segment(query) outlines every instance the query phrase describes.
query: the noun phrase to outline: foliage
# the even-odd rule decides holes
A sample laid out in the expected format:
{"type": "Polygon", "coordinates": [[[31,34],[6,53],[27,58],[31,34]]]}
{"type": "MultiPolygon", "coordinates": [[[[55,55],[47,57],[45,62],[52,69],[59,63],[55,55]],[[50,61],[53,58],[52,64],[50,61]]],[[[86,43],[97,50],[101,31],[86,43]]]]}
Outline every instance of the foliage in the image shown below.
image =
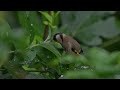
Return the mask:
{"type": "Polygon", "coordinates": [[[116,79],[114,78],[119,78],[120,70],[120,34],[120,12],[118,11],[61,11],[22,11],[12,12],[0,12],[0,78],[3,79],[60,79],[100,79],[111,78],[116,79]],[[80,43],[83,50],[83,54],[77,55],[73,55],[65,53],[62,49],[61,45],[53,41],[53,35],[58,32],[62,32],[66,34],[76,38],[80,43]],[[46,40],[43,40],[45,29],[46,24],[48,27],[49,32],[46,40]],[[10,19],[12,16],[12,20],[10,19]]]}

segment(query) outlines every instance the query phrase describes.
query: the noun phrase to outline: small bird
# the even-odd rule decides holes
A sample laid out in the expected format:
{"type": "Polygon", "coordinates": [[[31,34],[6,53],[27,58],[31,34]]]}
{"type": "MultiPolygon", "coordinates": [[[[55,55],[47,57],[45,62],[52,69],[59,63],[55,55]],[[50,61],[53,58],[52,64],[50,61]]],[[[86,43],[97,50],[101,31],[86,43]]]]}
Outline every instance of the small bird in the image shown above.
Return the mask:
{"type": "Polygon", "coordinates": [[[53,40],[61,44],[65,51],[69,53],[71,53],[78,54],[79,55],[82,51],[83,53],[82,47],[81,49],[80,45],[76,40],[69,36],[63,33],[57,33],[53,36],[53,40]]]}

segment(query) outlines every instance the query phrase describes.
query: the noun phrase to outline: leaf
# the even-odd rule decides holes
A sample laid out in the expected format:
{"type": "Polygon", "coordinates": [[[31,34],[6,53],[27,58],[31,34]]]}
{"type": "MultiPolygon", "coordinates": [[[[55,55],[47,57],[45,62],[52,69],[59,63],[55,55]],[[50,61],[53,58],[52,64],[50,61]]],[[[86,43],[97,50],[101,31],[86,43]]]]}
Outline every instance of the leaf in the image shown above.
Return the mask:
{"type": "Polygon", "coordinates": [[[5,19],[6,16],[6,12],[2,11],[0,11],[0,21],[4,19],[5,19]]]}
{"type": "Polygon", "coordinates": [[[119,71],[120,66],[106,65],[100,65],[96,67],[94,71],[95,71],[97,75],[101,78],[109,78],[114,76],[115,75],[119,74],[120,70],[119,71]]]}
{"type": "Polygon", "coordinates": [[[116,60],[114,61],[118,61],[117,62],[120,66],[120,51],[116,57],[116,60]]]}
{"type": "Polygon", "coordinates": [[[3,19],[1,20],[0,21],[0,68],[2,66],[8,61],[9,57],[9,52],[8,54],[9,50],[10,45],[9,44],[11,40],[12,42],[11,35],[11,31],[12,31],[8,23],[3,19]]]}
{"type": "Polygon", "coordinates": [[[13,60],[8,62],[4,65],[5,69],[7,69],[8,73],[12,76],[13,79],[24,79],[25,78],[27,74],[23,68],[22,67],[21,63],[20,62],[19,63],[20,59],[19,57],[15,57],[13,60]]]}
{"type": "MultiPolygon", "coordinates": [[[[94,11],[70,11],[66,12],[62,11],[61,14],[61,23],[63,24],[62,27],[66,27],[67,29],[68,32],[69,31],[68,33],[71,33],[73,35],[75,35],[73,34],[78,32],[76,30],[80,27],[82,23],[86,21],[93,12],[94,11]],[[75,30],[75,32],[72,31],[75,30]]],[[[64,32],[66,31],[66,30],[62,31],[64,30],[61,31],[64,32]]]]}
{"type": "Polygon", "coordinates": [[[40,19],[39,17],[38,19],[37,12],[33,11],[25,11],[27,12],[23,11],[18,11],[18,16],[20,23],[27,31],[30,37],[30,45],[34,39],[35,35],[38,35],[42,37],[43,30],[44,28],[42,22],[41,24],[42,21],[40,19]]]}
{"type": "Polygon", "coordinates": [[[0,23],[0,40],[4,40],[2,41],[7,42],[11,39],[11,31],[12,31],[9,25],[5,20],[1,20],[0,23]]]}
{"type": "Polygon", "coordinates": [[[9,50],[7,46],[0,42],[0,68],[3,64],[4,66],[4,63],[6,63],[8,59],[9,56],[8,53],[9,50]]]}
{"type": "Polygon", "coordinates": [[[83,44],[93,46],[97,46],[102,44],[102,39],[99,37],[102,37],[106,39],[109,39],[115,36],[119,35],[120,31],[119,32],[119,28],[117,28],[115,22],[116,22],[114,17],[112,16],[114,13],[113,14],[108,11],[102,11],[98,12],[94,11],[73,11],[69,12],[61,12],[62,25],[58,31],[60,30],[60,31],[65,33],[70,34],[70,35],[75,37],[83,43],[83,44]],[[64,28],[66,29],[63,29],[64,28]]]}
{"type": "Polygon", "coordinates": [[[46,17],[47,20],[51,23],[52,23],[52,18],[48,13],[43,11],[39,11],[42,15],[46,17]]]}
{"type": "Polygon", "coordinates": [[[36,51],[34,50],[28,50],[24,52],[24,60],[23,64],[30,64],[36,56],[36,51]]]}
{"type": "Polygon", "coordinates": [[[110,62],[112,65],[116,65],[120,63],[120,59],[117,58],[120,56],[120,52],[112,52],[110,55],[109,60],[110,58],[110,62]]]}
{"type": "MultiPolygon", "coordinates": [[[[29,68],[29,65],[24,65],[22,66],[24,70],[29,71],[34,71],[38,69],[34,68],[29,68]]],[[[31,73],[39,75],[39,72],[31,72],[31,73]]]]}
{"type": "Polygon", "coordinates": [[[47,21],[42,22],[46,25],[48,25],[50,23],[47,21]]]}
{"type": "Polygon", "coordinates": [[[61,11],[57,11],[55,14],[55,18],[59,15],[61,11]]]}
{"type": "Polygon", "coordinates": [[[79,40],[85,44],[91,46],[95,46],[99,45],[103,42],[101,38],[97,35],[93,34],[92,29],[86,28],[88,29],[84,29],[84,30],[79,32],[79,33],[76,34],[76,38],[78,38],[78,40],[79,40]]]}
{"type": "Polygon", "coordinates": [[[80,71],[69,71],[65,73],[65,78],[70,79],[93,79],[97,78],[97,76],[94,72],[87,70],[86,71],[82,70],[80,71]]]}
{"type": "Polygon", "coordinates": [[[31,26],[32,28],[33,26],[34,33],[37,35],[42,36],[42,34],[44,31],[44,25],[42,23],[42,18],[38,16],[36,11],[30,11],[29,18],[29,22],[31,26]]]}
{"type": "Polygon", "coordinates": [[[87,59],[93,64],[91,65],[95,65],[97,67],[99,65],[105,65],[110,63],[109,57],[109,53],[105,50],[100,48],[93,48],[89,49],[89,50],[86,54],[87,59]]]}
{"type": "Polygon", "coordinates": [[[115,17],[116,25],[119,29],[120,27],[120,12],[117,12],[116,16],[115,17]]]}
{"type": "Polygon", "coordinates": [[[100,20],[101,20],[102,17],[103,16],[98,13],[95,12],[91,14],[89,18],[90,19],[88,19],[79,27],[82,29],[88,27],[92,25],[100,20]]]}
{"type": "Polygon", "coordinates": [[[48,43],[41,43],[38,45],[47,49],[57,56],[59,59],[61,55],[55,48],[54,48],[52,44],[48,43]]]}
{"type": "Polygon", "coordinates": [[[12,36],[12,41],[14,44],[15,48],[19,50],[23,50],[28,47],[29,43],[29,38],[28,37],[22,29],[18,30],[17,28],[15,32],[14,30],[11,35],[12,35],[11,38],[12,36]]]}
{"type": "Polygon", "coordinates": [[[55,13],[56,12],[52,11],[51,12],[52,17],[54,17],[55,13]]]}
{"type": "Polygon", "coordinates": [[[18,18],[20,23],[23,27],[24,28],[25,28],[28,33],[28,34],[30,37],[30,42],[31,44],[34,38],[34,34],[32,26],[31,28],[31,23],[29,21],[29,16],[30,12],[28,11],[24,12],[26,11],[18,11],[18,18]]]}
{"type": "Polygon", "coordinates": [[[58,27],[56,26],[51,26],[51,28],[56,29],[58,27]]]}
{"type": "Polygon", "coordinates": [[[28,12],[26,11],[27,12],[23,11],[18,11],[17,13],[19,22],[22,26],[24,28],[28,31],[26,32],[29,32],[29,28],[28,19],[27,21],[28,17],[29,11],[28,12]]]}

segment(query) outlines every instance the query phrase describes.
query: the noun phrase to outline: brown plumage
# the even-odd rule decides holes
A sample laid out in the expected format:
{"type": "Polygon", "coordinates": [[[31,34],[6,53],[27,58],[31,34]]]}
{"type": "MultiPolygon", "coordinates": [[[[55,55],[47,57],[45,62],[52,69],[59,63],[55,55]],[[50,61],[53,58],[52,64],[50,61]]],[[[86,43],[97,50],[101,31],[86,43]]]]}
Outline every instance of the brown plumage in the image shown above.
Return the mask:
{"type": "Polygon", "coordinates": [[[79,43],[77,41],[71,37],[62,33],[58,33],[54,35],[53,39],[57,42],[61,44],[65,51],[71,53],[79,54],[83,51],[82,50],[79,43]]]}

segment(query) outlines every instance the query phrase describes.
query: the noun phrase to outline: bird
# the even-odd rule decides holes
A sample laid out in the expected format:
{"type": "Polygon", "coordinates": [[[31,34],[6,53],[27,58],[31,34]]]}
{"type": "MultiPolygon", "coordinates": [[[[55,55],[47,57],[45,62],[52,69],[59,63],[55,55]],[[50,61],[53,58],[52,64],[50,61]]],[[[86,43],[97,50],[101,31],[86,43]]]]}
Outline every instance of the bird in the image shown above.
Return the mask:
{"type": "Polygon", "coordinates": [[[53,40],[61,44],[61,45],[64,49],[66,52],[74,54],[81,55],[79,54],[84,52],[83,51],[80,45],[81,44],[77,42],[79,41],[77,41],[72,37],[63,33],[57,33],[53,36],[53,40]]]}

